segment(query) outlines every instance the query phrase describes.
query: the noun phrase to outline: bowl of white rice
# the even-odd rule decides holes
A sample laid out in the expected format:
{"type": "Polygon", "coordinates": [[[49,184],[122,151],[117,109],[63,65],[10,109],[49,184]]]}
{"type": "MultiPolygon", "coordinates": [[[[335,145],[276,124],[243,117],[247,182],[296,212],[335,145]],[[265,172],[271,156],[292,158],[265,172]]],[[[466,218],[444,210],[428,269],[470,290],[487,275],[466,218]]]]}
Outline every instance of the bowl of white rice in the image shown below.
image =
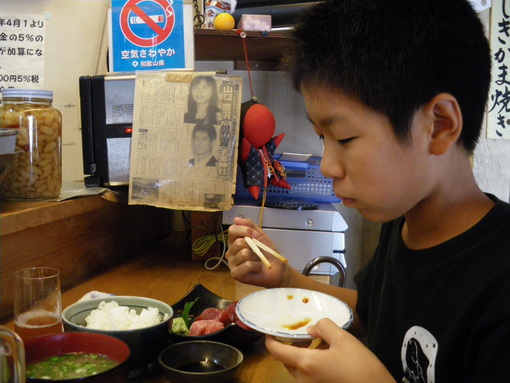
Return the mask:
{"type": "Polygon", "coordinates": [[[155,361],[159,353],[168,346],[169,340],[168,324],[173,315],[173,310],[171,306],[161,301],[149,298],[132,296],[111,296],[79,301],[65,308],[62,314],[65,331],[77,331],[99,333],[116,337],[127,343],[131,351],[131,355],[128,361],[131,376],[135,376],[145,371],[148,365],[155,361]]]}

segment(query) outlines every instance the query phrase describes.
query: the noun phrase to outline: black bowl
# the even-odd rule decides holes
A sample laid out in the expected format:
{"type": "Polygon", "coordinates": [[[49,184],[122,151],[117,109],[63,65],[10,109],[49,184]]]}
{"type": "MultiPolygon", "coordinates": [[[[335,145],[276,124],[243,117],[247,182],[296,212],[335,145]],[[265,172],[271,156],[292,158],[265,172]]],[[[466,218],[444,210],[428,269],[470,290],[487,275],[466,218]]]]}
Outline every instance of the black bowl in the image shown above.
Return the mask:
{"type": "Polygon", "coordinates": [[[239,367],[243,361],[243,353],[234,347],[223,343],[208,341],[189,341],[172,344],[166,349],[162,351],[158,358],[158,362],[166,377],[173,383],[204,383],[211,382],[218,383],[233,382],[236,376],[239,367]]]}
{"type": "MultiPolygon", "coordinates": [[[[258,331],[245,329],[234,323],[225,326],[222,330],[209,334],[201,336],[194,336],[177,334],[170,332],[170,337],[172,342],[179,342],[195,340],[206,340],[224,343],[237,347],[241,347],[254,342],[261,338],[264,335],[258,331]]],[[[199,298],[192,307],[190,311],[190,315],[197,316],[203,312],[207,308],[214,308],[225,309],[233,302],[215,294],[202,285],[198,284],[179,301],[172,305],[173,313],[174,318],[179,317],[187,302],[193,302],[198,296],[199,298]]]]}

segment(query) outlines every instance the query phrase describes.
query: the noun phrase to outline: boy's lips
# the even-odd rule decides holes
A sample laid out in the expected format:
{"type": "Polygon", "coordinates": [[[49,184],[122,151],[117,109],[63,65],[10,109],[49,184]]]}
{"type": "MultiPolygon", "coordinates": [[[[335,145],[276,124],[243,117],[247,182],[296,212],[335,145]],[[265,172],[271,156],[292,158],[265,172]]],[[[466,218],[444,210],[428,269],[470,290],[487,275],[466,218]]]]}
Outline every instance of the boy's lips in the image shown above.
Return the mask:
{"type": "Polygon", "coordinates": [[[352,205],[354,204],[355,200],[351,198],[345,197],[338,197],[341,198],[343,205],[347,206],[352,205]]]}

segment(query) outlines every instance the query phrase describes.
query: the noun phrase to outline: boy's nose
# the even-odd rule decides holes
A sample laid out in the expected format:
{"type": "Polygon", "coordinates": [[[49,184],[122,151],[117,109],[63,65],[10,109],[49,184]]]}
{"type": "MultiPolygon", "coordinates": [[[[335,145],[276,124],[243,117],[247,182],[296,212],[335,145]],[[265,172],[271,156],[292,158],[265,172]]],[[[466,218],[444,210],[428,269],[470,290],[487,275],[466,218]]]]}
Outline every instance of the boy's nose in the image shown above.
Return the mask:
{"type": "Polygon", "coordinates": [[[321,161],[320,168],[322,175],[327,178],[332,178],[332,176],[330,170],[331,169],[328,165],[324,158],[324,156],[321,161]]]}
{"type": "Polygon", "coordinates": [[[321,173],[327,178],[344,178],[345,172],[343,167],[340,162],[340,159],[330,153],[326,150],[324,150],[320,166],[321,173]]]}

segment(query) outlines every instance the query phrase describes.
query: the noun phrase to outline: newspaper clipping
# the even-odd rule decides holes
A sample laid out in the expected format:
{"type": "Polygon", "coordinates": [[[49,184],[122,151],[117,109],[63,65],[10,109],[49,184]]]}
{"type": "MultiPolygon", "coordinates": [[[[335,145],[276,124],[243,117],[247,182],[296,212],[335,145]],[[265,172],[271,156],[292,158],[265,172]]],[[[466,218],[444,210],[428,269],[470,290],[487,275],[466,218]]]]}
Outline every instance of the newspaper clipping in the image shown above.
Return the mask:
{"type": "Polygon", "coordinates": [[[229,210],[232,206],[236,180],[239,127],[242,91],[242,81],[240,77],[193,72],[140,72],[136,74],[132,140],[130,160],[129,204],[140,204],[182,210],[215,211],[229,210]]]}

